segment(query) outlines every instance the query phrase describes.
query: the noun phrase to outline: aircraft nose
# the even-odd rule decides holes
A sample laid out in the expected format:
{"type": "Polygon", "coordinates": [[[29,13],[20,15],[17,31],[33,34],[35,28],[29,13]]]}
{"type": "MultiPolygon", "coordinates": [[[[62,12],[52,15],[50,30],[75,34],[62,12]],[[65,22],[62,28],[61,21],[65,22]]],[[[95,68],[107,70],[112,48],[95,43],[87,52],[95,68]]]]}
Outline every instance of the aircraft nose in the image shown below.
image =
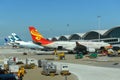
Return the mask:
{"type": "Polygon", "coordinates": [[[110,46],[106,46],[107,49],[112,48],[112,45],[108,45],[110,46]]]}

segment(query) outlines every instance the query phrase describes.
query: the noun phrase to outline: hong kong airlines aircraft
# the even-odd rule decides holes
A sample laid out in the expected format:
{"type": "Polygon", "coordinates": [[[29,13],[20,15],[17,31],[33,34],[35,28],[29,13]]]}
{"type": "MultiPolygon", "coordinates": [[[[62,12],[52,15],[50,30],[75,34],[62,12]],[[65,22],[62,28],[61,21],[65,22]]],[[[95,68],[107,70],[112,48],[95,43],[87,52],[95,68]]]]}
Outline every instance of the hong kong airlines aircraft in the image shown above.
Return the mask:
{"type": "MultiPolygon", "coordinates": [[[[51,48],[61,48],[69,50],[74,50],[75,46],[76,46],[76,42],[68,41],[52,41],[48,40],[41,35],[43,34],[40,34],[36,28],[32,26],[30,26],[29,29],[32,39],[34,43],[39,44],[43,46],[45,46],[51,48]]],[[[86,46],[88,48],[100,49],[102,47],[111,47],[111,45],[107,43],[103,42],[93,42],[83,41],[79,41],[78,40],[79,44],[86,46]]]]}

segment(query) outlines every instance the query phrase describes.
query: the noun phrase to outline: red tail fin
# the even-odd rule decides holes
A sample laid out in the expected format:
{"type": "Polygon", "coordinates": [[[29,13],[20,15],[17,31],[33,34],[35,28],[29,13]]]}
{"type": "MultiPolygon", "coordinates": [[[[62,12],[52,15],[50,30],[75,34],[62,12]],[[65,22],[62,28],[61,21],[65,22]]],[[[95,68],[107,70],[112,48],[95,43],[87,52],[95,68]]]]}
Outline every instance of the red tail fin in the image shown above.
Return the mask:
{"type": "Polygon", "coordinates": [[[30,33],[32,37],[33,42],[38,43],[42,45],[45,45],[51,43],[53,41],[50,41],[44,38],[37,30],[37,29],[34,28],[36,27],[30,26],[29,29],[30,33]]]}

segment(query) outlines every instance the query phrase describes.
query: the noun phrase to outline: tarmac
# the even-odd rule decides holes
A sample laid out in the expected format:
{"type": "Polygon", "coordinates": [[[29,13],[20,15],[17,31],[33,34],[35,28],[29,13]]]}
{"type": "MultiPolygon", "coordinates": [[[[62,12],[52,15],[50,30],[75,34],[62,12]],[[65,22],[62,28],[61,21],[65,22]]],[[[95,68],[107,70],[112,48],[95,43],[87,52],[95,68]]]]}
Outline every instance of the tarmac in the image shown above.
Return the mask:
{"type": "MultiPolygon", "coordinates": [[[[23,78],[23,80],[65,80],[65,76],[59,75],[61,74],[53,76],[49,76],[41,75],[42,69],[40,68],[35,67],[37,68],[33,69],[28,69],[26,70],[27,72],[23,78]]],[[[79,80],[76,78],[78,77],[73,74],[72,74],[68,76],[67,75],[67,80],[79,80]]]]}
{"type": "MultiPolygon", "coordinates": [[[[55,62],[60,63],[69,63],[70,65],[72,64],[85,65],[86,68],[86,66],[91,67],[89,66],[98,67],[108,68],[115,69],[120,69],[120,57],[110,57],[104,56],[98,57],[94,59],[88,57],[84,57],[81,59],[75,59],[75,55],[71,54],[66,54],[65,59],[66,60],[56,60],[53,62],[57,63],[55,62]]],[[[22,59],[30,58],[34,58],[38,60],[41,59],[52,59],[56,56],[52,55],[50,55],[54,52],[44,51],[38,51],[25,49],[21,49],[5,48],[0,48],[0,59],[7,58],[11,56],[18,57],[22,59]],[[23,55],[24,52],[28,53],[27,55],[23,55]],[[46,54],[43,53],[48,53],[46,54]]],[[[65,77],[60,75],[54,76],[47,76],[41,75],[41,71],[42,69],[37,67],[34,69],[28,69],[27,72],[23,78],[23,80],[64,80],[65,78],[65,77]]],[[[79,78],[75,73],[74,71],[72,74],[73,75],[68,76],[68,80],[80,80],[77,78],[79,78]]],[[[84,80],[88,80],[86,79],[81,79],[84,80]]],[[[83,75],[82,73],[81,75],[83,75]]],[[[94,78],[93,80],[95,80],[94,78]]]]}
{"type": "MultiPolygon", "coordinates": [[[[39,60],[44,59],[48,59],[53,58],[55,57],[52,55],[50,55],[54,52],[39,51],[24,49],[20,49],[6,48],[0,48],[0,64],[2,62],[4,58],[15,57],[20,58],[18,59],[22,59],[33,58],[38,60],[41,59],[39,60]],[[27,55],[23,55],[23,53],[29,53],[27,55]],[[47,52],[46,53],[46,54],[43,53],[47,52]],[[49,52],[50,54],[48,54],[49,52]]],[[[61,72],[57,71],[58,75],[53,76],[49,76],[41,75],[42,69],[43,68],[35,67],[35,69],[26,69],[26,72],[28,72],[24,75],[23,80],[65,80],[66,79],[65,76],[63,76],[59,74],[61,72]]],[[[77,76],[71,73],[71,75],[67,76],[67,80],[78,80],[77,76]]]]}
{"type": "Polygon", "coordinates": [[[56,62],[55,63],[57,66],[58,67],[62,64],[70,65],[69,66],[70,73],[71,72],[77,76],[78,78],[78,80],[119,80],[120,78],[120,69],[116,68],[102,67],[94,66],[84,65],[78,64],[68,63],[58,62],[60,63],[56,62]]]}

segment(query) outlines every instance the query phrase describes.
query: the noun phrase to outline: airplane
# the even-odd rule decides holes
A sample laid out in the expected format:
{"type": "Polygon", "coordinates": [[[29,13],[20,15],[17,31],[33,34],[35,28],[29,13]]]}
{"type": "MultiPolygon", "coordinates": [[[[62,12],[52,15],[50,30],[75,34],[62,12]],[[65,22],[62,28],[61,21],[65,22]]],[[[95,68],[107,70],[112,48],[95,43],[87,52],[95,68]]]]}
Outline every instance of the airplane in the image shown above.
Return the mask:
{"type": "MultiPolygon", "coordinates": [[[[57,49],[60,48],[68,50],[73,51],[76,45],[76,43],[71,41],[52,41],[48,40],[42,36],[42,34],[38,32],[36,28],[33,26],[29,26],[29,29],[33,42],[40,45],[45,46],[43,47],[57,48],[57,49]]],[[[100,49],[101,47],[105,47],[109,48],[112,46],[110,44],[103,42],[95,42],[81,41],[77,41],[80,42],[78,43],[87,47],[88,51],[95,49],[100,49]]]]}
{"type": "Polygon", "coordinates": [[[4,38],[5,43],[3,44],[6,45],[12,45],[11,42],[10,44],[8,38],[4,38]]]}
{"type": "Polygon", "coordinates": [[[18,44],[15,43],[15,39],[11,36],[8,36],[9,42],[7,42],[8,45],[12,45],[12,47],[14,47],[18,45],[18,44]]]}
{"type": "Polygon", "coordinates": [[[16,33],[12,33],[12,36],[8,36],[9,39],[11,44],[14,46],[17,46],[21,48],[25,48],[38,49],[43,49],[44,47],[36,44],[31,41],[27,42],[23,41],[16,33]]]}

